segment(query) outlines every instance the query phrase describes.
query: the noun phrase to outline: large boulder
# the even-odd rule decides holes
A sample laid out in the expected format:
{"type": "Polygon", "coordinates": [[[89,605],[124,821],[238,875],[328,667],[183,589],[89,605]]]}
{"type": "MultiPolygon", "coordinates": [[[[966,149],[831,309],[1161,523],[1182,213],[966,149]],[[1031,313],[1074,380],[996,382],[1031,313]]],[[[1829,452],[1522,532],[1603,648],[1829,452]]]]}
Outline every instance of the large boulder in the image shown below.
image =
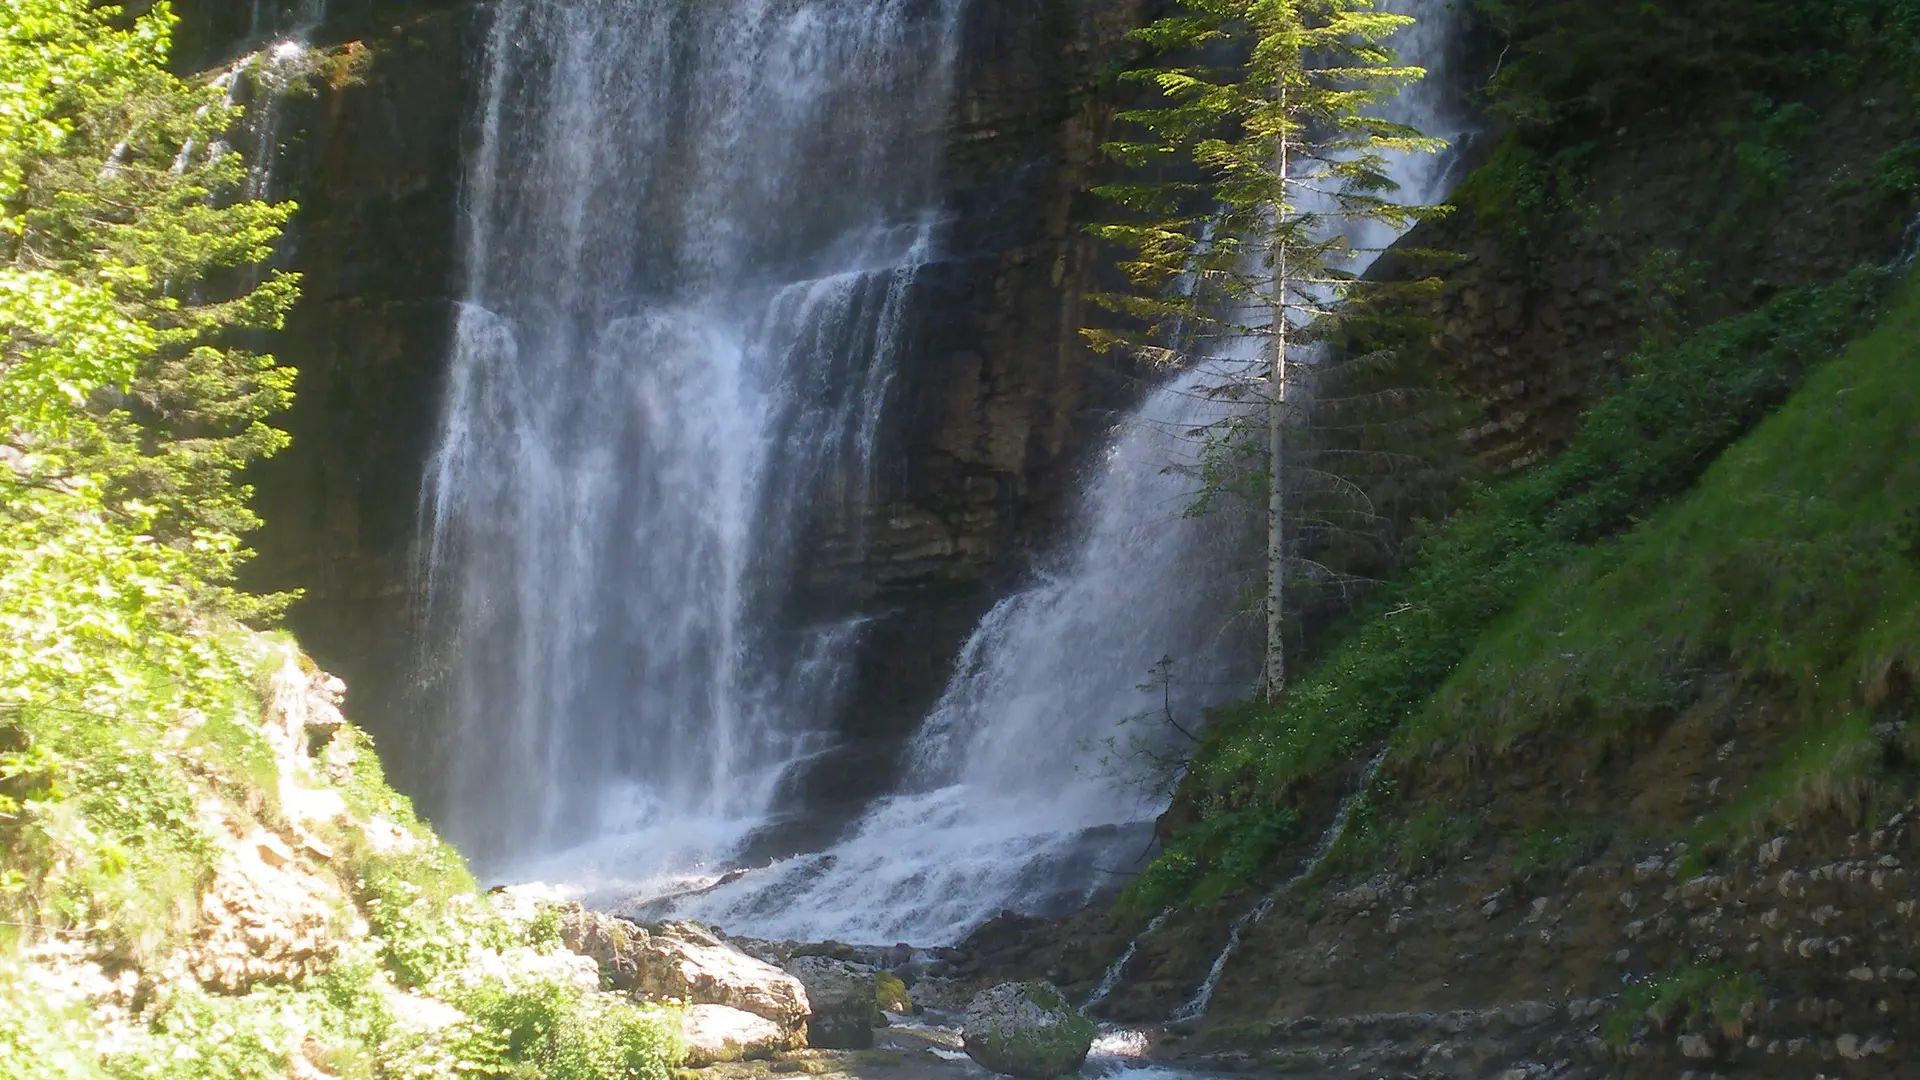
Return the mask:
{"type": "Polygon", "coordinates": [[[976,994],[966,1011],[962,1031],[965,1051],[973,1060],[992,1071],[1029,1080],[1046,1080],[1074,1074],[1086,1059],[1096,1033],[1096,1025],[1069,1006],[1056,988],[1044,982],[1000,984],[976,994]]]}
{"type": "Polygon", "coordinates": [[[784,1050],[805,1047],[810,1004],[802,982],[776,967],[751,957],[698,923],[670,922],[645,926],[571,905],[561,910],[561,938],[568,948],[596,959],[609,985],[649,1001],[676,1001],[689,1005],[723,1006],[765,1019],[781,1029],[784,1050]]]}
{"type": "Polygon", "coordinates": [[[808,1044],[814,1047],[832,1049],[867,1049],[873,1046],[873,1031],[877,1016],[877,977],[873,968],[823,956],[799,956],[788,962],[787,971],[802,983],[812,1010],[807,1026],[808,1044]]]}
{"type": "Polygon", "coordinates": [[[683,1013],[682,1032],[686,1052],[684,1064],[689,1067],[700,1067],[725,1062],[767,1058],[789,1047],[788,1033],[772,1021],[741,1010],[722,1005],[696,1004],[686,1008],[683,1013]]]}
{"type": "Polygon", "coordinates": [[[594,959],[599,965],[604,980],[611,989],[629,991],[635,986],[639,942],[648,937],[646,931],[630,921],[584,908],[576,903],[559,906],[561,939],[568,949],[594,959]]]}

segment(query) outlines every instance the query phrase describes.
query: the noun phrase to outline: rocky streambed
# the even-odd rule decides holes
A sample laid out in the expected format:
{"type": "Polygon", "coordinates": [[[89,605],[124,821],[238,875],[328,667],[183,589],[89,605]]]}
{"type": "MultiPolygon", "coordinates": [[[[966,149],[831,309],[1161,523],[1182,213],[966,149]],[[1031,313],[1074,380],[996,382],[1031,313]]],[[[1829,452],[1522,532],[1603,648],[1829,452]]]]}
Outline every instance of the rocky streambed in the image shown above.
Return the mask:
{"type": "Polygon", "coordinates": [[[568,948],[597,962],[605,987],[645,1000],[680,1004],[684,1009],[688,1071],[717,1080],[788,1075],[907,1079],[1003,1075],[1043,1080],[1058,1076],[1174,1078],[1197,1075],[1155,1052],[1163,1043],[1156,1032],[1097,1026],[1052,985],[1036,979],[981,986],[965,950],[786,942],[730,937],[724,931],[693,922],[640,923],[566,904],[555,909],[560,938],[568,948]]]}

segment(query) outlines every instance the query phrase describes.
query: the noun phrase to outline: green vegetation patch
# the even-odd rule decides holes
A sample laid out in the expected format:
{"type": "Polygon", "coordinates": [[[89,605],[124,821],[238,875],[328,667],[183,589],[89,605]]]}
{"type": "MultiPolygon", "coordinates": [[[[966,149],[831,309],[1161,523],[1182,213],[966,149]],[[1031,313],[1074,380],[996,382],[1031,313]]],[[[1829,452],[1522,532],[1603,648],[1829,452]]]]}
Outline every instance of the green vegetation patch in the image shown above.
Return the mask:
{"type": "Polygon", "coordinates": [[[1403,873],[1411,874],[1431,871],[1457,859],[1466,852],[1481,830],[1483,824],[1477,816],[1458,812],[1450,807],[1434,806],[1407,820],[1401,828],[1395,859],[1396,866],[1403,873]]]}
{"type": "Polygon", "coordinates": [[[1288,808],[1246,807],[1211,815],[1182,832],[1142,873],[1121,892],[1115,908],[1122,919],[1142,919],[1178,900],[1197,905],[1213,902],[1252,880],[1271,857],[1299,833],[1300,815],[1288,808]]]}
{"type": "Polygon", "coordinates": [[[1633,981],[1623,992],[1620,1004],[1602,1025],[1608,1042],[1621,1046],[1631,1041],[1637,1029],[1646,1024],[1663,1033],[1683,1024],[1696,1027],[1729,1026],[1740,1023],[1744,1008],[1763,999],[1765,986],[1754,975],[1721,967],[1690,965],[1663,974],[1633,981]]]}
{"type": "Polygon", "coordinates": [[[1619,539],[1588,550],[1540,582],[1516,611],[1487,633],[1407,732],[1404,747],[1414,753],[1464,745],[1497,752],[1532,732],[1556,727],[1590,740],[1670,715],[1692,701],[1706,672],[1732,671],[1772,689],[1802,729],[1780,752],[1774,768],[1715,821],[1721,830],[1777,814],[1791,818],[1813,808],[1854,806],[1877,764],[1875,724],[1912,719],[1920,676],[1920,559],[1915,558],[1912,525],[1920,511],[1920,456],[1913,451],[1920,422],[1920,285],[1908,284],[1875,330],[1815,374],[1791,401],[1713,465],[1694,492],[1619,539]]]}
{"type": "Polygon", "coordinates": [[[1603,852],[1613,840],[1614,830],[1609,824],[1600,819],[1577,819],[1551,822],[1528,829],[1522,834],[1514,858],[1514,872],[1522,877],[1564,875],[1603,852]]]}
{"type": "Polygon", "coordinates": [[[1428,536],[1413,566],[1349,623],[1345,637],[1316,668],[1295,682],[1280,709],[1248,705],[1226,712],[1211,730],[1193,767],[1194,786],[1205,796],[1243,803],[1278,793],[1286,785],[1355,756],[1366,740],[1389,731],[1418,710],[1489,625],[1542,578],[1690,484],[1720,451],[1793,390],[1808,368],[1833,354],[1868,314],[1885,278],[1876,271],[1859,271],[1828,287],[1785,291],[1754,312],[1722,321],[1672,347],[1638,354],[1628,360],[1631,375],[1618,392],[1590,412],[1567,452],[1505,484],[1480,490],[1463,510],[1428,536]]]}

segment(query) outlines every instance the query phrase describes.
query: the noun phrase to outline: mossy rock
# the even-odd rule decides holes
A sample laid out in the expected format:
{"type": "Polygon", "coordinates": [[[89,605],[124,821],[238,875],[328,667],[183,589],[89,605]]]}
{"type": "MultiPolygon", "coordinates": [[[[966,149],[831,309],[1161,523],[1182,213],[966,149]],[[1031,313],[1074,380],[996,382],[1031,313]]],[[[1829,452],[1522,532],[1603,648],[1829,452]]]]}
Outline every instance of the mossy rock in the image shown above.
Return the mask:
{"type": "Polygon", "coordinates": [[[903,979],[889,972],[881,971],[876,974],[876,1007],[883,1012],[910,1013],[914,1010],[913,1003],[903,979]]]}
{"type": "Polygon", "coordinates": [[[1043,982],[1001,984],[979,993],[968,1007],[963,1028],[964,1048],[973,1061],[995,1072],[1029,1080],[1047,1080],[1075,1074],[1086,1059],[1097,1031],[1094,1023],[1070,1007],[1055,987],[1043,982]]]}

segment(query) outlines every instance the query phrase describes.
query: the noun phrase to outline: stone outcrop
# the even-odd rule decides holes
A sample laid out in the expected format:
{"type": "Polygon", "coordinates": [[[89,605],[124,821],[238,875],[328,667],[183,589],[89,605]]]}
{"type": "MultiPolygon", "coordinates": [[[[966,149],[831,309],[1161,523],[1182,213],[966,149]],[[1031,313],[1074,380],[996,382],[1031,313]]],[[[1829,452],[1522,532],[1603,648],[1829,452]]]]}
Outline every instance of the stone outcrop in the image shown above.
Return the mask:
{"type": "Polygon", "coordinates": [[[560,933],[563,943],[570,949],[595,960],[607,985],[614,990],[631,991],[637,982],[639,942],[647,933],[631,921],[587,909],[577,904],[570,904],[561,909],[560,933]]]}
{"type": "MultiPolygon", "coordinates": [[[[1444,289],[1422,313],[1434,324],[1433,354],[1453,387],[1482,411],[1464,440],[1483,466],[1500,473],[1524,467],[1565,446],[1583,412],[1623,376],[1623,361],[1643,343],[1756,305],[1780,289],[1831,279],[1863,262],[1885,260],[1898,249],[1910,210],[1870,185],[1837,181],[1870,173],[1908,131],[1908,117],[1879,103],[1895,93],[1870,87],[1817,102],[1819,149],[1805,167],[1790,168],[1764,200],[1741,188],[1724,121],[1665,108],[1594,134],[1577,169],[1579,190],[1546,222],[1517,221],[1510,191],[1458,192],[1456,213],[1419,225],[1368,275],[1389,281],[1438,272],[1444,289]],[[1437,264],[1408,252],[1449,252],[1437,264]],[[1748,221],[1792,222],[1786,227],[1753,227],[1748,221]]],[[[1462,174],[1491,155],[1498,131],[1472,135],[1455,169],[1462,174]]]]}
{"type": "Polygon", "coordinates": [[[865,1049],[873,1046],[873,1031],[877,1017],[877,974],[872,968],[822,956],[801,956],[786,964],[786,970],[804,986],[811,1011],[807,1024],[807,1041],[810,1046],[834,1049],[865,1049]]]}
{"type": "Polygon", "coordinates": [[[255,828],[247,836],[227,838],[212,879],[200,897],[199,934],[184,958],[189,971],[203,985],[228,994],[244,993],[258,983],[289,983],[325,969],[339,947],[333,928],[346,901],[326,874],[319,873],[286,842],[264,829],[255,828]]]}
{"type": "MultiPolygon", "coordinates": [[[[747,954],[696,923],[670,922],[645,926],[569,904],[561,913],[561,938],[568,948],[595,959],[609,985],[649,1001],[675,1001],[690,1005],[721,1006],[766,1020],[781,1032],[779,1049],[805,1047],[810,1011],[808,992],[800,980],[772,965],[747,954]]],[[[715,1031],[733,1031],[738,1027],[723,1014],[715,1014],[711,1021],[715,1031]]]]}
{"type": "Polygon", "coordinates": [[[1057,989],[1045,983],[1005,983],[980,992],[967,1007],[963,1028],[964,1049],[970,1058],[991,1071],[1030,1080],[1046,1080],[1075,1074],[1088,1055],[1096,1030],[1094,1024],[1067,1005],[1057,989]]]}

